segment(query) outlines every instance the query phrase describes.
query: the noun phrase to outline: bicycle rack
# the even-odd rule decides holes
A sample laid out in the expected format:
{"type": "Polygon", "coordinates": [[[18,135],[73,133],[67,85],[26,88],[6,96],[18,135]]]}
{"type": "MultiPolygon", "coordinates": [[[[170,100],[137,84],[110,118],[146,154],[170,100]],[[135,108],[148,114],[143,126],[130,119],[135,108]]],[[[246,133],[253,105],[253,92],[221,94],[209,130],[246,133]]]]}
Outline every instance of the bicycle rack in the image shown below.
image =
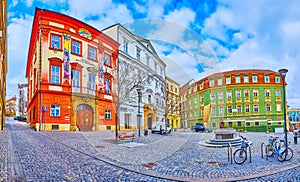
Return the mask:
{"type": "Polygon", "coordinates": [[[263,146],[265,146],[265,150],[266,160],[268,160],[268,156],[267,151],[268,153],[267,149],[267,145],[265,143],[261,143],[261,158],[263,158],[263,146]]]}
{"type": "Polygon", "coordinates": [[[232,147],[231,143],[228,143],[228,162],[229,160],[232,165],[232,147]]]}

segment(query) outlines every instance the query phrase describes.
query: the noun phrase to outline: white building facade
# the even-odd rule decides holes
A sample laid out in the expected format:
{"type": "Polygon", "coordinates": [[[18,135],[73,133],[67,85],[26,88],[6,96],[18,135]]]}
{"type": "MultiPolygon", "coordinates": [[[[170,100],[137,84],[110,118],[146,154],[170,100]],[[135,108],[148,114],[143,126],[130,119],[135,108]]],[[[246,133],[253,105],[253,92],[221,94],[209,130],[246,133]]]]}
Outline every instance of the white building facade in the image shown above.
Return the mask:
{"type": "Polygon", "coordinates": [[[28,93],[28,84],[18,84],[17,96],[16,105],[16,116],[25,116],[27,115],[27,111],[28,99],[27,101],[28,93]]]}
{"type": "Polygon", "coordinates": [[[166,95],[165,91],[166,81],[166,65],[158,56],[150,41],[135,35],[120,24],[116,24],[103,30],[102,31],[120,44],[119,50],[117,75],[118,79],[118,85],[114,87],[118,89],[118,101],[116,104],[119,120],[119,126],[120,130],[128,129],[131,130],[147,130],[151,128],[153,122],[158,121],[165,121],[165,109],[166,105],[165,103],[166,95]],[[138,99],[138,87],[141,86],[141,100],[139,104],[138,99]],[[140,118],[139,120],[138,113],[140,109],[140,118]]]}

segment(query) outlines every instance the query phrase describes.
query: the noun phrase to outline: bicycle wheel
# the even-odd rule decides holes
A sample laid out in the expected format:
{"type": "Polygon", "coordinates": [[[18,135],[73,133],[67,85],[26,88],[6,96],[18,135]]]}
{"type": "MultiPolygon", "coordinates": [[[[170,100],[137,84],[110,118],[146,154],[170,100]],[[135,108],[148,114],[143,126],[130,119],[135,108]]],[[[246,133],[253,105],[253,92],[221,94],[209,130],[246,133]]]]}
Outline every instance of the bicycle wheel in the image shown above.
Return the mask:
{"type": "Polygon", "coordinates": [[[243,164],[246,160],[247,159],[247,155],[246,150],[238,149],[234,152],[233,156],[234,154],[234,159],[235,163],[239,164],[243,164]]]}
{"type": "Polygon", "coordinates": [[[277,155],[277,159],[281,162],[283,162],[285,159],[286,161],[287,153],[286,151],[283,152],[277,155]]]}
{"type": "Polygon", "coordinates": [[[268,157],[270,157],[274,155],[273,146],[270,144],[269,143],[266,147],[266,153],[268,157]]]}
{"type": "Polygon", "coordinates": [[[292,159],[293,155],[293,150],[291,148],[287,147],[286,151],[284,152],[286,152],[286,156],[285,160],[288,161],[291,159],[292,159]]]}

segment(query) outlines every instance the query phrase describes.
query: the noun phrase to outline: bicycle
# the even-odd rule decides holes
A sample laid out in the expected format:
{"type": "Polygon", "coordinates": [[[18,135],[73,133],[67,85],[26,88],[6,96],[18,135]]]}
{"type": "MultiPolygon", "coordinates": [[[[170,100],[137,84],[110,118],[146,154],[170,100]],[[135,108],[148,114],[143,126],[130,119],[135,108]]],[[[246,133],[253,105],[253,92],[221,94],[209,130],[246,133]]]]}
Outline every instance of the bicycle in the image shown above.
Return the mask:
{"type": "Polygon", "coordinates": [[[273,137],[271,136],[268,141],[267,150],[267,152],[266,152],[269,158],[270,157],[276,155],[278,160],[281,162],[285,161],[289,161],[293,156],[293,150],[285,145],[285,141],[283,140],[279,140],[278,141],[279,137],[273,137]]]}
{"type": "Polygon", "coordinates": [[[247,149],[249,146],[250,145],[248,140],[245,138],[241,136],[242,140],[243,138],[241,145],[242,146],[233,153],[235,163],[239,164],[243,164],[247,159],[247,149]]]}

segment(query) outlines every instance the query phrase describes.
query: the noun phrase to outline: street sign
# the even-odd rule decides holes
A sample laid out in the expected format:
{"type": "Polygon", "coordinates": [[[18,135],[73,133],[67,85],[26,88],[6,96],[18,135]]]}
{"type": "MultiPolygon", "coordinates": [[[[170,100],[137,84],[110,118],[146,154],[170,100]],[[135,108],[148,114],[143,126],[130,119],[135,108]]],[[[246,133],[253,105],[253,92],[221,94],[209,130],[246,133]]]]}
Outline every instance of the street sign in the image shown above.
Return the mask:
{"type": "Polygon", "coordinates": [[[43,111],[47,111],[48,110],[48,106],[43,106],[43,111]]]}

